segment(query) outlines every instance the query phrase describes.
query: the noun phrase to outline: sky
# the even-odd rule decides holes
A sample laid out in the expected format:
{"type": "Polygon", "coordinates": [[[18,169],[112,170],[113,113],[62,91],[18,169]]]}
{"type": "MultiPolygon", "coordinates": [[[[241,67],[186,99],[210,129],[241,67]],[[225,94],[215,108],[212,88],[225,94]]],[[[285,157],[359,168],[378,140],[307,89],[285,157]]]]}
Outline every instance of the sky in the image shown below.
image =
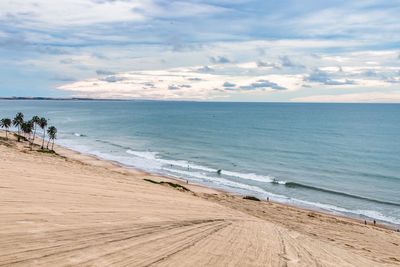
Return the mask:
{"type": "Polygon", "coordinates": [[[163,0],[0,0],[0,96],[31,96],[174,100],[217,101],[326,102],[400,102],[400,0],[377,1],[373,0],[354,1],[344,0],[311,1],[307,0],[189,0],[183,1],[163,0]]]}

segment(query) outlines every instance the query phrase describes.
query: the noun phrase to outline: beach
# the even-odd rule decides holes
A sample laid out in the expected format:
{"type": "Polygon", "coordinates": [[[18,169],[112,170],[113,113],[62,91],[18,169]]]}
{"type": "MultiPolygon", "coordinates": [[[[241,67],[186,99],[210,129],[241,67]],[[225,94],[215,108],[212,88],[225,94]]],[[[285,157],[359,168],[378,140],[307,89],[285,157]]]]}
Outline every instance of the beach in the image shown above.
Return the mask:
{"type": "MultiPolygon", "coordinates": [[[[0,101],[0,113],[11,118],[22,110],[27,119],[37,114],[50,119],[50,125],[58,127],[57,144],[81,153],[117,163],[123,166],[212,188],[241,195],[251,195],[265,200],[270,199],[284,204],[346,216],[400,227],[400,147],[392,145],[400,142],[400,122],[394,114],[400,112],[399,105],[339,105],[220,103],[189,103],[125,101],[44,101],[0,101]],[[376,115],[374,120],[368,119],[371,112],[376,115]]],[[[40,128],[38,134],[43,136],[40,128]]]]}
{"type": "Polygon", "coordinates": [[[381,227],[376,227],[356,220],[293,207],[272,202],[246,200],[239,196],[181,182],[182,187],[176,186],[176,181],[121,166],[56,146],[56,154],[30,151],[26,143],[18,143],[14,140],[6,142],[3,131],[0,146],[0,174],[1,178],[0,193],[0,266],[63,266],[68,265],[91,266],[271,266],[399,266],[400,233],[381,227]],[[154,182],[169,181],[173,186],[154,182]]]}

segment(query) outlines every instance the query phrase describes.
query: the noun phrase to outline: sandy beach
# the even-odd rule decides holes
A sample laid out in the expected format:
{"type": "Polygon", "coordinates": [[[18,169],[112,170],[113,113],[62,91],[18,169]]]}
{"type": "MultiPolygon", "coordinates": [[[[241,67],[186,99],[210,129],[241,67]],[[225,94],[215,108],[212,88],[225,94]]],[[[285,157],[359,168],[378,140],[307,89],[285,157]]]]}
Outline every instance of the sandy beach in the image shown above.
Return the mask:
{"type": "Polygon", "coordinates": [[[15,139],[6,141],[4,132],[0,132],[0,266],[227,266],[400,266],[400,233],[377,226],[367,225],[352,219],[302,209],[271,202],[246,200],[241,197],[194,185],[180,183],[184,188],[175,185],[177,181],[126,168],[63,148],[56,147],[57,154],[30,151],[26,143],[17,143],[15,139]],[[161,181],[167,181],[174,184],[157,184],[161,181]]]}

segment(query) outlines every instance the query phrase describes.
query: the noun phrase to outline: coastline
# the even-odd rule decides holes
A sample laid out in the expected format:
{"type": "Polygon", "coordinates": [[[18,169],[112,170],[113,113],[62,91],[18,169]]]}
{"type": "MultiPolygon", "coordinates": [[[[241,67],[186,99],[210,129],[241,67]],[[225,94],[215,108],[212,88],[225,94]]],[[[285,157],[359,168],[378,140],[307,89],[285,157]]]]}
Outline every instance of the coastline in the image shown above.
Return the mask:
{"type": "MultiPolygon", "coordinates": [[[[211,193],[224,194],[241,197],[247,196],[244,194],[233,192],[225,189],[212,187],[205,185],[191,182],[188,184],[184,178],[174,177],[156,173],[149,172],[133,166],[126,165],[117,161],[102,158],[93,154],[81,152],[63,145],[56,144],[55,146],[62,155],[70,157],[76,157],[81,161],[85,161],[92,162],[92,160],[97,160],[101,162],[107,162],[113,164],[115,168],[120,168],[122,172],[127,171],[136,174],[148,175],[159,180],[163,180],[173,182],[190,188],[192,191],[200,193],[211,193]]],[[[353,220],[358,223],[364,224],[364,220],[366,220],[368,224],[372,224],[375,219],[377,223],[375,226],[391,230],[395,230],[400,229],[400,224],[397,224],[380,220],[376,218],[361,218],[355,214],[350,213],[346,214],[340,212],[325,210],[317,206],[308,205],[292,204],[275,200],[271,196],[268,201],[276,204],[303,210],[307,212],[314,212],[330,216],[353,220]]],[[[263,202],[267,202],[267,199],[259,199],[263,202]]]]}
{"type": "MultiPolygon", "coordinates": [[[[204,194],[222,194],[242,198],[246,196],[246,195],[218,188],[215,188],[204,185],[191,182],[187,183],[183,178],[173,177],[146,171],[136,167],[127,165],[117,161],[102,158],[93,154],[81,152],[72,148],[55,143],[54,147],[58,155],[71,159],[76,160],[82,163],[105,167],[111,170],[121,172],[119,173],[136,175],[147,176],[158,181],[165,181],[175,183],[188,188],[195,193],[204,194]]],[[[357,223],[364,224],[364,219],[359,218],[355,215],[348,214],[350,215],[329,211],[316,207],[308,207],[276,201],[272,198],[269,198],[268,201],[265,199],[260,199],[260,202],[264,203],[266,202],[273,203],[276,205],[290,208],[299,209],[305,212],[312,212],[327,216],[337,217],[353,221],[357,223]]],[[[373,226],[395,231],[400,229],[400,225],[384,221],[380,221],[376,219],[377,223],[373,226]]],[[[40,145],[42,139],[37,135],[35,142],[35,144],[40,145]]],[[[373,223],[374,218],[370,218],[367,222],[369,225],[373,223]]],[[[4,131],[0,129],[1,136],[4,135],[4,131]]]]}
{"type": "MultiPolygon", "coordinates": [[[[383,265],[394,266],[400,262],[395,252],[400,245],[400,234],[388,229],[384,225],[366,226],[359,220],[291,206],[270,201],[253,201],[245,200],[240,196],[194,184],[187,184],[183,181],[156,175],[125,167],[118,163],[109,161],[58,146],[56,148],[57,155],[33,152],[16,143],[7,148],[2,141],[0,145],[5,160],[0,167],[8,175],[2,185],[3,190],[11,190],[1,198],[2,204],[1,234],[6,235],[18,232],[18,223],[13,229],[11,226],[14,216],[18,217],[17,222],[29,222],[32,233],[38,230],[35,220],[49,221],[60,215],[45,201],[37,207],[26,207],[23,220],[13,213],[20,212],[19,203],[21,198],[27,197],[28,203],[37,201],[30,197],[31,191],[46,189],[46,193],[55,201],[57,192],[66,188],[61,180],[84,174],[85,183],[91,188],[97,186],[97,182],[102,183],[113,181],[111,191],[99,191],[93,195],[97,198],[101,198],[104,202],[94,203],[85,199],[92,195],[83,190],[79,196],[83,202],[71,205],[78,209],[82,205],[92,205],[95,209],[101,203],[107,208],[109,199],[115,198],[113,187],[117,191],[120,182],[127,183],[123,188],[131,190],[133,195],[140,195],[146,192],[141,208],[145,210],[129,205],[125,211],[117,214],[123,218],[134,209],[133,217],[140,215],[140,222],[161,216],[171,219],[175,217],[180,219],[192,217],[226,221],[247,235],[254,237],[268,233],[262,240],[247,240],[249,243],[240,245],[264,246],[272,251],[277,250],[272,258],[279,262],[283,261],[290,262],[295,259],[306,265],[312,265],[307,259],[306,253],[300,246],[307,246],[306,250],[317,258],[321,266],[330,266],[329,261],[320,258],[340,260],[343,266],[358,263],[366,266],[383,265]],[[188,188],[190,192],[177,192],[174,188],[152,184],[142,179],[149,179],[157,181],[170,181],[188,188]],[[264,240],[276,238],[285,243],[286,253],[281,252],[282,245],[263,244],[264,240]],[[28,184],[32,178],[37,179],[40,186],[32,187],[17,179],[29,172],[26,177],[28,184]],[[53,166],[48,182],[43,182],[40,171],[49,166],[53,166]],[[175,203],[177,197],[179,206],[169,206],[167,211],[163,206],[164,202],[175,203]],[[54,191],[45,188],[56,182],[62,184],[54,191]],[[31,215],[32,210],[38,209],[41,215],[31,215]],[[21,195],[22,188],[26,186],[26,196],[21,195]],[[15,166],[12,171],[9,166],[15,166]],[[38,216],[34,221],[32,216],[38,216]],[[285,255],[281,259],[280,254],[285,255]]],[[[226,232],[225,239],[209,241],[210,245],[221,246],[230,238],[246,238],[240,234],[236,237],[226,232]]],[[[14,251],[10,244],[0,242],[1,251],[14,251]]],[[[51,235],[45,222],[41,222],[40,232],[51,235]]],[[[106,217],[99,218],[93,215],[97,223],[105,224],[110,219],[106,217]]],[[[70,211],[71,203],[58,204],[62,213],[63,208],[70,211]]],[[[10,263],[10,259],[0,254],[0,262],[10,263]]],[[[188,265],[191,259],[198,263],[201,259],[194,257],[183,260],[188,265]]],[[[219,260],[228,258],[226,252],[220,252],[219,260]]],[[[76,233],[68,226],[66,232],[76,237],[76,233]]],[[[22,251],[19,257],[32,257],[29,253],[22,251]]],[[[51,227],[60,227],[69,223],[59,222],[51,227]]],[[[91,225],[91,221],[85,222],[85,217],[77,217],[83,220],[82,224],[91,225]]],[[[115,209],[117,204],[112,202],[110,208],[115,209]]],[[[80,191],[78,179],[75,191],[80,191]]],[[[62,219],[67,219],[70,215],[66,212],[62,219]]],[[[260,261],[250,265],[261,266],[260,261]]],[[[15,242],[23,242],[17,238],[15,242]]],[[[25,230],[20,233],[25,235],[25,230]]],[[[141,202],[135,202],[137,206],[141,202]]],[[[101,212],[103,207],[99,206],[101,212]]]]}

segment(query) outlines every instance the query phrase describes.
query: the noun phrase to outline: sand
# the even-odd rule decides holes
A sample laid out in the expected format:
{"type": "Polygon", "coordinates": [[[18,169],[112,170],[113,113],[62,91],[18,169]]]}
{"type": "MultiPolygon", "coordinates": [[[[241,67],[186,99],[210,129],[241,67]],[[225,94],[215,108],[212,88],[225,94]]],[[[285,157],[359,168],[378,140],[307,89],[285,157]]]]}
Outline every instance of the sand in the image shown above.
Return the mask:
{"type": "Polygon", "coordinates": [[[59,155],[30,151],[26,144],[0,139],[0,266],[225,266],[400,266],[400,233],[380,227],[366,226],[355,220],[320,213],[270,202],[257,202],[199,186],[182,184],[192,191],[178,190],[166,184],[161,185],[142,180],[167,181],[167,178],[155,176],[139,171],[123,168],[112,163],[57,147],[59,155]]]}

